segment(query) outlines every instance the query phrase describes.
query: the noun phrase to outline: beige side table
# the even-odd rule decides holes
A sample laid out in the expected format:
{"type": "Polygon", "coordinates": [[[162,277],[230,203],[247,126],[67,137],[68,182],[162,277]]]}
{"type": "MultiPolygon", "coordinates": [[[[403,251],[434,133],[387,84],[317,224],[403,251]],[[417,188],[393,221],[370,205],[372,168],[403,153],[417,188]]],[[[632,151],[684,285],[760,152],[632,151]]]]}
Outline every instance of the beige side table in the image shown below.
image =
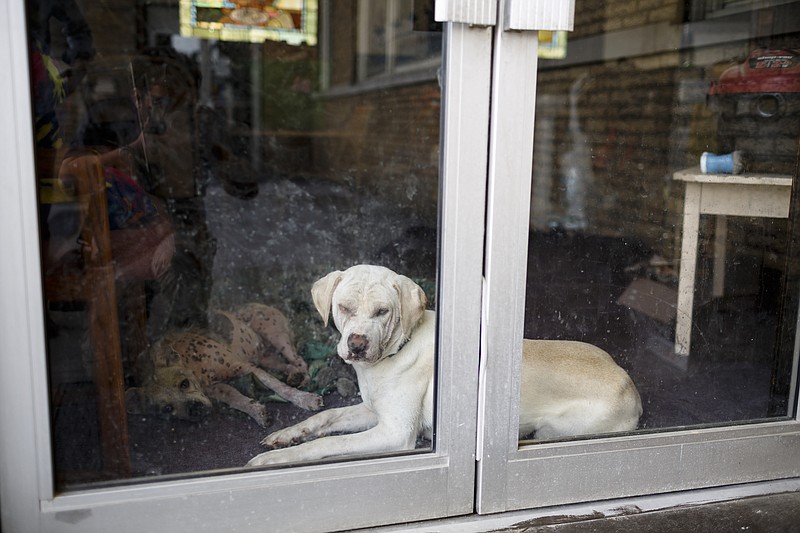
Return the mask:
{"type": "Polygon", "coordinates": [[[699,218],[701,214],[717,215],[714,248],[714,267],[713,294],[720,297],[724,289],[725,244],[727,232],[727,216],[788,218],[789,212],[792,180],[791,176],[771,174],[743,174],[739,175],[717,174],[702,174],[699,166],[675,172],[672,179],[686,183],[683,217],[683,225],[678,294],[675,341],[675,354],[689,356],[690,348],[699,230],[699,218]]]}

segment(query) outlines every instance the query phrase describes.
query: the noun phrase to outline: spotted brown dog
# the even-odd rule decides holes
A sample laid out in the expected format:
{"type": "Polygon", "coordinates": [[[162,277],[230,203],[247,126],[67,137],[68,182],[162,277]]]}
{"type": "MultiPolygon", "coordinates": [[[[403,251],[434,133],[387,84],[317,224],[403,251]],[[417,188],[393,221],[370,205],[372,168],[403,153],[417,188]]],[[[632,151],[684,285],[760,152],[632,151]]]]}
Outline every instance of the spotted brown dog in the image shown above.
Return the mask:
{"type": "Polygon", "coordinates": [[[262,426],[268,425],[271,419],[266,406],[243,394],[227,382],[237,377],[252,374],[261,384],[300,408],[316,412],[323,406],[321,396],[294,388],[303,385],[309,381],[306,363],[296,354],[289,329],[288,321],[277,309],[251,302],[231,312],[213,311],[209,330],[185,330],[168,333],[149,350],[145,366],[148,370],[141,386],[128,389],[125,393],[128,413],[164,416],[196,421],[208,415],[212,406],[211,400],[217,400],[247,414],[262,426]],[[282,376],[289,384],[283,382],[267,370],[282,376]]]}

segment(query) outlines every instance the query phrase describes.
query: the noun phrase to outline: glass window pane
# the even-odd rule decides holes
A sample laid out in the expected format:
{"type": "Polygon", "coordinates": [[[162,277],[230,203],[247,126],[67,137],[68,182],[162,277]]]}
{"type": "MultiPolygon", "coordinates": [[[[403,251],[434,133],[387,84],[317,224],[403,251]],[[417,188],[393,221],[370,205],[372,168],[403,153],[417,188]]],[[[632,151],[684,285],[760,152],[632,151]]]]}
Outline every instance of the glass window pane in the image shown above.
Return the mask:
{"type": "Polygon", "coordinates": [[[441,53],[442,40],[436,37],[438,33],[431,31],[420,31],[427,29],[432,29],[436,27],[432,15],[432,5],[426,12],[424,8],[430,4],[426,2],[416,2],[409,0],[400,0],[397,7],[398,17],[398,23],[395,30],[394,63],[399,70],[412,65],[427,61],[441,53]]]}
{"type": "Polygon", "coordinates": [[[388,46],[391,41],[391,27],[387,25],[387,14],[391,12],[391,6],[386,5],[390,2],[374,2],[362,1],[360,7],[363,14],[361,24],[362,35],[361,40],[360,59],[362,63],[361,79],[383,75],[389,70],[388,57],[388,46]]]}
{"type": "MultiPolygon", "coordinates": [[[[440,62],[440,44],[414,56],[429,69],[411,85],[391,80],[380,91],[359,86],[356,72],[363,50],[359,36],[369,27],[370,57],[383,64],[393,52],[375,40],[391,26],[440,42],[442,33],[412,29],[412,11],[394,9],[395,2],[319,2],[306,0],[235,4],[189,0],[158,5],[124,0],[111,4],[74,0],[28,2],[31,69],[49,360],[54,464],[59,491],[98,481],[117,481],[242,467],[265,449],[259,442],[268,434],[308,418],[313,411],[362,403],[355,366],[337,356],[339,334],[332,324],[337,313],[311,297],[312,285],[329,273],[363,263],[387,266],[423,291],[414,302],[420,310],[435,309],[436,288],[440,88],[430,64],[440,62]]],[[[417,448],[430,449],[430,441],[420,438],[417,448]]],[[[400,309],[385,310],[400,322],[400,309]]]]}
{"type": "Polygon", "coordinates": [[[521,420],[523,442],[588,435],[707,426],[783,418],[794,413],[794,392],[790,385],[795,357],[797,225],[793,187],[800,125],[800,32],[797,2],[720,2],[692,2],[631,9],[630,3],[576,1],[575,31],[567,36],[565,58],[539,61],[525,328],[523,378],[521,420]]]}
{"type": "Polygon", "coordinates": [[[442,42],[440,35],[441,25],[433,20],[433,7],[431,2],[415,2],[411,0],[388,0],[384,2],[372,2],[368,0],[361,0],[359,4],[360,21],[359,40],[359,79],[364,80],[395,75],[399,72],[407,72],[424,67],[438,66],[442,48],[442,42]]]}

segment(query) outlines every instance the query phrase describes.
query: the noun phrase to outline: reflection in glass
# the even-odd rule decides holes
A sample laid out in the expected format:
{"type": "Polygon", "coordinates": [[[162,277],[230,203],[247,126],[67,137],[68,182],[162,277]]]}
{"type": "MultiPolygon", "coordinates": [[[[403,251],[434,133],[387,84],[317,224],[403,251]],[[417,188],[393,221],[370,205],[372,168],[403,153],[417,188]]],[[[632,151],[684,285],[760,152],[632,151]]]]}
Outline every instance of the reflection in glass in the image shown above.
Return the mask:
{"type": "MultiPolygon", "coordinates": [[[[737,423],[792,415],[795,394],[791,387],[797,314],[797,215],[791,207],[800,121],[800,30],[797,1],[757,10],[747,2],[695,2],[626,14],[624,2],[607,2],[602,10],[579,0],[576,5],[575,31],[570,36],[564,61],[539,61],[525,331],[525,338],[582,341],[607,352],[616,366],[628,374],[640,394],[643,408],[638,431],[737,423]],[[735,153],[721,166],[711,166],[712,157],[735,153]],[[700,166],[704,151],[710,164],[704,173],[700,166]]],[[[606,388],[585,398],[581,377],[588,365],[576,362],[575,377],[550,393],[574,401],[605,401],[606,388]]],[[[568,349],[564,360],[579,360],[580,350],[568,349]]],[[[529,439],[554,437],[545,430],[529,439]]]]}
{"type": "Polygon", "coordinates": [[[426,293],[430,309],[435,308],[440,91],[436,78],[442,35],[417,25],[412,1],[325,3],[317,13],[317,2],[266,2],[262,10],[252,2],[238,11],[199,12],[186,24],[187,2],[169,6],[116,1],[113,6],[78,0],[29,1],[31,69],[49,359],[55,471],[61,490],[84,483],[242,467],[263,449],[258,442],[271,432],[304,419],[324,401],[325,408],[359,403],[356,375],[335,354],[336,331],[326,326],[311,302],[311,285],[328,273],[361,263],[382,264],[414,280],[426,293]],[[413,84],[395,77],[398,66],[414,74],[413,84]],[[381,89],[367,82],[379,75],[381,89]]]}

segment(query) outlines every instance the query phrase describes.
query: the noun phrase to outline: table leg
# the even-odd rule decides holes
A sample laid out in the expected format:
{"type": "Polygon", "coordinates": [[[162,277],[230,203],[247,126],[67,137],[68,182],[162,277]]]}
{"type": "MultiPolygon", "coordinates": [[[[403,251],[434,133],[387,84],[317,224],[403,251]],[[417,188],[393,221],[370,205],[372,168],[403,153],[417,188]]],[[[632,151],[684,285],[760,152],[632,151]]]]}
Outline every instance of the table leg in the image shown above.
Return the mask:
{"type": "Polygon", "coordinates": [[[684,207],[681,257],[680,265],[675,340],[675,353],[679,355],[688,356],[690,348],[694,291],[694,285],[696,270],[699,229],[700,203],[702,187],[699,183],[686,183],[684,207]]]}

